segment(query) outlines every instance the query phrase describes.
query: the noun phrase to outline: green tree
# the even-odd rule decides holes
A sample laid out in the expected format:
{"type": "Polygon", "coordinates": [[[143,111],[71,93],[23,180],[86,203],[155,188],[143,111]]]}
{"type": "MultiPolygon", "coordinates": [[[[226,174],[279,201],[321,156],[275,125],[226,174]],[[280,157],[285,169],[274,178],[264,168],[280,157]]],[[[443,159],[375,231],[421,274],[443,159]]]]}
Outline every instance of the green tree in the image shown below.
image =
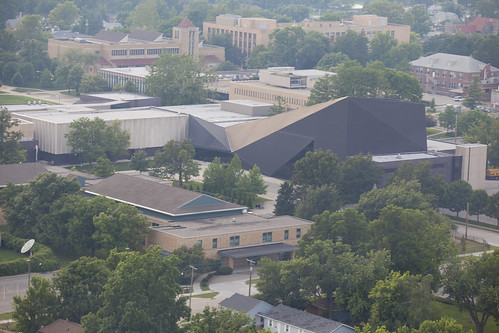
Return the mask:
{"type": "Polygon", "coordinates": [[[255,164],[252,169],[242,175],[238,185],[239,185],[240,191],[247,193],[251,199],[251,202],[254,203],[257,195],[260,194],[265,194],[268,186],[264,181],[262,174],[260,170],[256,164],[255,164]]]}
{"type": "Polygon", "coordinates": [[[39,41],[46,42],[47,41],[47,37],[43,30],[42,20],[43,20],[42,16],[38,15],[25,15],[22,19],[18,24],[14,32],[16,40],[21,43],[27,40],[34,39],[39,41]]]}
{"type": "Polygon", "coordinates": [[[431,309],[428,305],[432,298],[431,288],[432,276],[428,275],[424,276],[420,275],[411,275],[407,272],[403,274],[392,271],[385,280],[378,281],[369,296],[374,302],[371,312],[370,324],[376,325],[384,325],[388,330],[393,331],[405,325],[414,328],[418,327],[420,323],[429,318],[431,313],[431,309]]]}
{"type": "Polygon", "coordinates": [[[130,162],[131,167],[135,170],[139,171],[140,174],[148,170],[149,161],[147,159],[147,153],[143,150],[138,150],[133,154],[131,159],[130,162]]]}
{"type": "Polygon", "coordinates": [[[338,183],[342,197],[347,203],[354,203],[358,202],[360,195],[371,190],[373,186],[380,183],[383,173],[383,169],[373,162],[372,155],[368,154],[367,155],[360,154],[350,157],[340,164],[340,173],[341,175],[338,183]]]}
{"type": "Polygon", "coordinates": [[[58,315],[71,321],[75,322],[79,322],[83,316],[89,313],[98,311],[101,305],[99,298],[102,293],[104,285],[106,284],[111,272],[106,266],[104,261],[96,258],[81,257],[76,260],[71,262],[68,266],[56,272],[52,280],[52,287],[57,291],[59,307],[58,315]]]}
{"type": "Polygon", "coordinates": [[[476,107],[482,103],[482,94],[483,96],[482,90],[480,84],[480,79],[478,76],[474,76],[472,82],[467,90],[467,95],[465,99],[462,103],[465,106],[470,108],[471,109],[475,109],[476,107]]]}
{"type": "Polygon", "coordinates": [[[339,163],[338,157],[332,151],[322,151],[321,149],[311,152],[312,151],[307,152],[305,156],[294,164],[293,183],[302,186],[307,186],[318,187],[323,185],[336,183],[340,176],[339,163]]]}
{"type": "Polygon", "coordinates": [[[492,125],[492,118],[485,113],[476,109],[474,109],[469,111],[462,114],[458,115],[457,123],[458,129],[458,135],[467,134],[471,131],[474,126],[487,127],[492,125]]]}
{"type": "Polygon", "coordinates": [[[462,310],[468,311],[476,327],[476,333],[483,333],[485,325],[490,316],[499,317],[498,311],[499,299],[499,274],[498,270],[499,264],[499,254],[496,250],[493,254],[485,254],[479,258],[470,256],[453,261],[444,267],[443,274],[443,281],[444,291],[451,299],[455,301],[462,310]]]}
{"type": "MultiPolygon", "coordinates": [[[[497,67],[499,66],[499,61],[496,56],[499,51],[499,36],[491,34],[488,34],[474,44],[473,55],[474,58],[486,63],[490,63],[492,66],[497,67]]],[[[489,15],[485,17],[490,17],[489,15]]]]}
{"type": "Polygon", "coordinates": [[[215,157],[205,170],[203,174],[203,189],[206,191],[217,194],[223,194],[225,189],[225,175],[227,166],[226,163],[222,163],[219,157],[215,157]]]}
{"type": "Polygon", "coordinates": [[[109,159],[105,157],[99,157],[97,160],[96,164],[93,168],[93,172],[95,176],[102,177],[108,177],[114,174],[114,168],[109,159]]]}
{"type": "Polygon", "coordinates": [[[411,26],[411,30],[418,34],[422,36],[427,34],[431,29],[432,24],[429,16],[425,6],[423,5],[415,5],[407,12],[412,15],[413,19],[411,26]]]}
{"type": "Polygon", "coordinates": [[[160,57],[151,67],[151,72],[146,78],[145,82],[149,93],[156,97],[160,97],[163,105],[201,104],[206,102],[206,92],[204,85],[208,80],[208,76],[202,74],[200,70],[200,65],[191,57],[187,55],[174,55],[167,53],[163,53],[160,57]]]}
{"type": "Polygon", "coordinates": [[[163,147],[161,151],[156,152],[153,163],[155,172],[159,175],[165,177],[172,177],[177,174],[180,186],[182,186],[183,182],[188,180],[193,176],[199,176],[199,164],[193,160],[195,154],[195,150],[189,139],[184,139],[181,143],[173,139],[167,142],[163,147]]]}
{"type": "Polygon", "coordinates": [[[440,126],[445,127],[448,133],[450,129],[454,129],[456,121],[457,112],[455,108],[452,106],[446,106],[444,110],[444,111],[439,114],[439,122],[440,126]]]}
{"type": "Polygon", "coordinates": [[[91,66],[96,64],[99,59],[99,55],[93,53],[87,52],[81,49],[77,48],[69,48],[62,54],[61,59],[61,63],[65,66],[72,66],[77,65],[85,67],[91,66]]]}
{"type": "Polygon", "coordinates": [[[426,210],[432,207],[420,191],[421,185],[417,182],[412,181],[410,182],[402,181],[395,184],[391,184],[381,189],[377,188],[361,195],[357,209],[360,213],[364,213],[369,222],[378,218],[382,209],[389,205],[394,205],[399,207],[422,210],[426,210]]]}
{"type": "Polygon", "coordinates": [[[180,260],[177,266],[180,272],[180,274],[177,278],[178,283],[183,284],[189,284],[190,282],[192,272],[191,270],[191,266],[197,267],[197,271],[195,271],[195,278],[200,273],[210,271],[206,261],[202,247],[198,245],[190,247],[182,246],[173,251],[173,254],[180,260]]]}
{"type": "Polygon", "coordinates": [[[492,122],[490,130],[490,145],[489,143],[487,158],[488,156],[489,163],[496,167],[499,166],[499,120],[496,119],[496,120],[492,122]]]}
{"type": "Polygon", "coordinates": [[[347,61],[351,60],[348,56],[340,52],[332,52],[325,54],[319,61],[315,68],[326,71],[330,71],[337,67],[339,65],[347,61]]]}
{"type": "Polygon", "coordinates": [[[87,315],[82,318],[82,324],[87,332],[155,332],[162,331],[175,333],[178,329],[177,322],[188,315],[189,310],[185,304],[186,298],[178,297],[182,291],[181,287],[174,281],[179,272],[177,268],[178,260],[175,256],[162,257],[160,247],[149,247],[145,253],[133,252],[127,253],[119,263],[106,284],[100,298],[103,304],[98,310],[87,315]]]}
{"type": "Polygon", "coordinates": [[[351,60],[355,60],[362,64],[366,63],[368,59],[368,38],[352,30],[348,30],[346,34],[339,37],[337,39],[333,46],[333,52],[340,52],[348,56],[351,60]]]}
{"type": "Polygon", "coordinates": [[[370,42],[370,50],[369,55],[371,60],[376,61],[376,60],[384,62],[387,60],[389,51],[398,44],[397,40],[391,37],[389,32],[384,33],[378,32],[374,38],[370,42]]]}
{"type": "Polygon", "coordinates": [[[486,191],[484,190],[474,190],[470,196],[469,201],[469,211],[471,215],[476,215],[476,221],[479,222],[479,215],[484,214],[487,203],[489,197],[486,191]]]}
{"type": "Polygon", "coordinates": [[[69,70],[67,77],[66,86],[69,93],[73,88],[75,91],[77,96],[79,94],[79,90],[81,83],[82,78],[84,73],[82,68],[78,65],[73,65],[69,70]]]}
{"type": "Polygon", "coordinates": [[[95,232],[92,237],[102,249],[109,250],[116,248],[122,251],[128,248],[137,249],[141,248],[146,236],[150,231],[149,227],[150,223],[144,215],[140,215],[138,210],[133,206],[121,203],[113,205],[111,209],[101,213],[93,218],[93,222],[95,226],[95,232]]]}
{"type": "Polygon", "coordinates": [[[387,0],[377,0],[370,3],[363,8],[363,14],[374,14],[380,16],[387,17],[389,23],[410,24],[412,20],[411,19],[412,17],[406,13],[402,4],[400,3],[394,3],[387,0]]]}
{"type": "Polygon", "coordinates": [[[466,210],[466,206],[469,201],[473,191],[470,184],[463,180],[457,180],[448,185],[445,192],[444,201],[444,207],[449,209],[454,212],[456,212],[456,217],[459,217],[459,212],[466,210]]]}
{"type": "Polygon", "coordinates": [[[274,207],[274,214],[278,216],[281,215],[289,215],[294,216],[295,207],[297,202],[297,197],[292,183],[288,181],[284,181],[280,186],[275,206],[274,207]]]}
{"type": "Polygon", "coordinates": [[[306,105],[314,105],[320,103],[326,102],[334,99],[337,97],[335,93],[335,84],[334,75],[326,74],[318,79],[314,85],[313,89],[311,90],[309,98],[306,105]]]}
{"type": "Polygon", "coordinates": [[[103,77],[98,74],[85,74],[87,75],[83,75],[81,81],[79,90],[81,93],[98,92],[108,90],[107,83],[107,82],[103,77]]]}
{"type": "Polygon", "coordinates": [[[79,9],[74,2],[70,1],[65,1],[64,3],[60,3],[56,5],[54,9],[51,10],[48,16],[48,22],[50,25],[59,27],[60,30],[68,30],[72,28],[75,24],[79,16],[79,9]]]}
{"type": "Polygon", "coordinates": [[[194,25],[198,27],[202,27],[207,15],[209,11],[214,5],[207,0],[194,0],[189,2],[189,6],[180,14],[187,16],[191,20],[194,25]]]}
{"type": "Polygon", "coordinates": [[[31,278],[31,285],[26,294],[23,298],[16,296],[13,297],[14,310],[12,317],[16,322],[16,330],[20,332],[33,333],[37,332],[39,328],[52,322],[55,318],[57,311],[57,295],[50,290],[50,283],[48,279],[36,275],[31,278]]]}
{"type": "Polygon", "coordinates": [[[67,196],[79,193],[80,187],[76,179],[70,180],[65,177],[61,177],[54,173],[43,173],[27,184],[29,185],[18,186],[14,189],[10,188],[11,195],[3,202],[3,208],[10,232],[16,236],[24,238],[35,238],[42,242],[49,242],[52,237],[47,232],[48,225],[50,224],[51,208],[55,201],[66,198],[67,196]]]}
{"type": "Polygon", "coordinates": [[[439,275],[439,266],[454,253],[454,248],[450,236],[450,227],[443,216],[433,211],[422,211],[411,209],[407,209],[390,205],[382,210],[379,219],[372,222],[369,225],[372,236],[372,248],[377,249],[386,249],[390,251],[393,269],[402,272],[411,272],[411,274],[432,274],[436,280],[439,275]]]}
{"type": "Polygon", "coordinates": [[[65,134],[68,144],[72,149],[73,153],[77,154],[82,161],[90,163],[97,160],[100,157],[104,157],[106,153],[112,158],[122,155],[129,145],[130,135],[127,131],[121,130],[121,123],[115,120],[111,125],[107,125],[103,119],[97,117],[93,119],[82,117],[70,123],[70,132],[65,134]]]}
{"type": "Polygon", "coordinates": [[[485,214],[488,216],[497,220],[497,224],[499,227],[499,192],[498,192],[494,194],[490,196],[489,196],[485,210],[485,214]]]}
{"type": "MultiPolygon", "coordinates": [[[[217,35],[212,35],[208,41],[209,44],[214,45],[221,46],[225,48],[225,59],[234,65],[240,67],[244,64],[245,56],[243,52],[235,45],[233,43],[231,35],[227,34],[219,34],[217,35]]],[[[224,70],[219,67],[218,71],[219,70],[224,70]]]]}
{"type": "Polygon", "coordinates": [[[49,89],[53,88],[53,76],[50,70],[48,69],[44,69],[40,77],[40,86],[45,89],[49,89]]]}
{"type": "Polygon", "coordinates": [[[269,35],[270,41],[268,48],[271,54],[272,63],[281,66],[296,66],[296,59],[300,43],[305,37],[306,33],[303,27],[295,26],[275,30],[269,35]]]}
{"type": "Polygon", "coordinates": [[[148,0],[146,1],[139,2],[133,10],[129,15],[128,20],[129,24],[132,29],[137,29],[144,30],[155,31],[160,27],[161,19],[158,8],[159,1],[153,0],[148,0]]]}
{"type": "Polygon", "coordinates": [[[285,101],[283,97],[281,96],[277,96],[276,98],[277,104],[275,104],[270,108],[269,115],[274,115],[283,113],[289,111],[289,108],[285,106],[285,101]]]}
{"type": "Polygon", "coordinates": [[[420,325],[418,330],[413,330],[414,333],[437,333],[435,332],[444,333],[472,333],[472,330],[465,330],[462,325],[457,323],[456,319],[447,317],[444,317],[440,319],[435,321],[430,320],[426,320],[420,325]]]}
{"type": "Polygon", "coordinates": [[[318,187],[308,188],[306,193],[302,200],[298,204],[295,210],[295,216],[305,219],[311,220],[314,215],[321,214],[325,211],[335,212],[342,206],[342,200],[336,186],[332,184],[325,184],[318,187]]]}
{"type": "Polygon", "coordinates": [[[252,321],[250,317],[243,312],[234,312],[229,309],[218,308],[211,308],[207,306],[204,309],[202,313],[199,313],[192,316],[190,322],[185,325],[184,329],[186,333],[243,333],[256,332],[255,324],[252,321]]]}
{"type": "Polygon", "coordinates": [[[307,69],[314,68],[322,57],[329,52],[329,40],[322,34],[317,31],[308,31],[304,37],[298,44],[297,52],[295,57],[296,59],[296,69],[307,69]]]}
{"type": "Polygon", "coordinates": [[[20,87],[24,86],[24,80],[22,74],[20,72],[16,72],[12,78],[11,83],[14,86],[20,87]]]}
{"type": "Polygon", "coordinates": [[[13,130],[18,123],[17,120],[12,120],[11,114],[7,109],[2,107],[0,110],[0,164],[7,164],[24,162],[25,158],[26,151],[22,149],[20,145],[20,141],[22,137],[22,132],[13,130]]]}

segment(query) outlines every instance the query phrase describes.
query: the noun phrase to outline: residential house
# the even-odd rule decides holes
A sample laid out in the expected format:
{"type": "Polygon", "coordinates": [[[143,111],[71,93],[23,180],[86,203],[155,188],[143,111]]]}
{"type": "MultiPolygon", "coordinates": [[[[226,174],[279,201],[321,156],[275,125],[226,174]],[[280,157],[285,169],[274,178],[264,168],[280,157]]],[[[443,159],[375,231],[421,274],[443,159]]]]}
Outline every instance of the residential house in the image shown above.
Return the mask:
{"type": "Polygon", "coordinates": [[[347,325],[340,322],[328,319],[296,309],[280,304],[270,311],[264,314],[259,314],[263,319],[263,329],[268,329],[272,332],[284,333],[352,333],[356,332],[353,327],[347,325]]]}
{"type": "Polygon", "coordinates": [[[61,319],[58,319],[53,322],[47,325],[40,328],[37,332],[38,333],[80,333],[84,332],[84,328],[80,325],[76,323],[69,321],[61,319]]]}
{"type": "Polygon", "coordinates": [[[225,299],[218,305],[224,308],[239,312],[243,312],[247,314],[252,320],[257,320],[256,325],[259,326],[263,326],[263,317],[259,316],[259,314],[265,314],[272,310],[274,306],[264,301],[260,300],[250,297],[235,293],[230,297],[225,299]]]}

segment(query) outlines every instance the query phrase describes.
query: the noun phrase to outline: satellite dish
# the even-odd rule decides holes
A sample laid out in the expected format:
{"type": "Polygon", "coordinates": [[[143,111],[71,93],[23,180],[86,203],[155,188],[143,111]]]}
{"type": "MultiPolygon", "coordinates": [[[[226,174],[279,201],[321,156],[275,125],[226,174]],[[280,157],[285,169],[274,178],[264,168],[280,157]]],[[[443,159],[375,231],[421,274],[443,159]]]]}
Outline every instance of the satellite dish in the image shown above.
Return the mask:
{"type": "Polygon", "coordinates": [[[27,241],[23,246],[21,250],[21,254],[22,252],[23,254],[27,252],[31,249],[35,242],[35,240],[33,239],[31,239],[27,241]]]}

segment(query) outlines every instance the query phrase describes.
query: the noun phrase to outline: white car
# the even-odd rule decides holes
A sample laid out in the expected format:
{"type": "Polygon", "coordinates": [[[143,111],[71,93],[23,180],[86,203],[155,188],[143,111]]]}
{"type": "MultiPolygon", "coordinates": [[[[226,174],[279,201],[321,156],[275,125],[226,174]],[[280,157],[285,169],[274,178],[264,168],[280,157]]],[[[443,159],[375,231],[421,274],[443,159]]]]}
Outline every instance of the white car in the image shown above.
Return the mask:
{"type": "Polygon", "coordinates": [[[465,97],[461,96],[455,96],[454,99],[454,101],[461,102],[465,100],[465,97]]]}

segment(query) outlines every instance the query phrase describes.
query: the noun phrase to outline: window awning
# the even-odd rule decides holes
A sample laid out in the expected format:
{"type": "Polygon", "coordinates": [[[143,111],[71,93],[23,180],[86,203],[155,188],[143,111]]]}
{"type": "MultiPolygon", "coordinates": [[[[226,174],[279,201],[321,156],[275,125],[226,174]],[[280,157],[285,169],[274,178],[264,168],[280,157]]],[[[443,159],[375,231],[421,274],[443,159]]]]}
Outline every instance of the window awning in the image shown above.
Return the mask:
{"type": "Polygon", "coordinates": [[[294,246],[282,243],[275,243],[273,244],[269,244],[253,246],[239,248],[219,250],[218,252],[221,256],[235,258],[235,259],[252,257],[263,256],[272,254],[293,252],[298,249],[298,246],[294,246]]]}

